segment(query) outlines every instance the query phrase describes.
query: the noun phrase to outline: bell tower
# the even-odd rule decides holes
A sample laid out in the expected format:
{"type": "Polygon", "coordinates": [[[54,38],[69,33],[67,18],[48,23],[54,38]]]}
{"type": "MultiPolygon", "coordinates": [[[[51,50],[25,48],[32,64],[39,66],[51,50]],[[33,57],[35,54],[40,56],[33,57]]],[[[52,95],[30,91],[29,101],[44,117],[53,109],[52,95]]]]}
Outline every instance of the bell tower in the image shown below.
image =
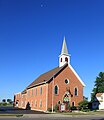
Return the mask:
{"type": "Polygon", "coordinates": [[[59,57],[59,67],[60,67],[67,63],[70,64],[70,54],[69,56],[68,51],[66,43],[65,36],[64,38],[62,48],[61,55],[59,57]]]}

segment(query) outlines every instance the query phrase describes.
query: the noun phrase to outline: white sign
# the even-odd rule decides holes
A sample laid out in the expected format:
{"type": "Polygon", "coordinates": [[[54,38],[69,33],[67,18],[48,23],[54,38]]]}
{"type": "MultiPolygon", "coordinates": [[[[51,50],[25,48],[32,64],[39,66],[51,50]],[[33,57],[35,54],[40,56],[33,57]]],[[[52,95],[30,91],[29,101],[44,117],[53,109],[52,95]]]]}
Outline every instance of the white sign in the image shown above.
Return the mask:
{"type": "Polygon", "coordinates": [[[61,104],[61,111],[65,111],[65,104],[61,104]]]}

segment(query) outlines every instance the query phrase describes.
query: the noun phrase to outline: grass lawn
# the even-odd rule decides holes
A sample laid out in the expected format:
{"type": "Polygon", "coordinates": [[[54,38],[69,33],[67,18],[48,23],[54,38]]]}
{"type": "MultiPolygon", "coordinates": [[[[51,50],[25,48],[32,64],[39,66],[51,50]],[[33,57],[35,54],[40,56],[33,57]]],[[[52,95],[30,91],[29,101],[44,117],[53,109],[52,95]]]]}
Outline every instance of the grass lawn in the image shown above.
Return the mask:
{"type": "Polygon", "coordinates": [[[104,111],[98,111],[94,112],[94,111],[87,112],[83,112],[79,111],[80,112],[63,112],[59,114],[70,115],[104,115],[104,111]]]}
{"type": "Polygon", "coordinates": [[[0,107],[12,107],[13,105],[12,104],[2,105],[1,103],[0,107]]]}
{"type": "Polygon", "coordinates": [[[22,117],[24,115],[22,114],[0,114],[1,117],[22,117]]]}

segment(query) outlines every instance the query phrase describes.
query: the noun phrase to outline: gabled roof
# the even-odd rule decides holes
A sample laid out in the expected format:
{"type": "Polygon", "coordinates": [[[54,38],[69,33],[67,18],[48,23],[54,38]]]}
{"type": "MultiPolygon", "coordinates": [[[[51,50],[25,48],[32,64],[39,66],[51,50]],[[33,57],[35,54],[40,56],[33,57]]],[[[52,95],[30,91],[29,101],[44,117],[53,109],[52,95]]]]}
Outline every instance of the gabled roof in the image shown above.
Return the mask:
{"type": "Polygon", "coordinates": [[[97,92],[96,97],[102,97],[100,96],[104,93],[98,93],[97,92]]]}
{"type": "Polygon", "coordinates": [[[25,94],[27,92],[26,89],[21,92],[23,94],[25,94]]]}
{"type": "Polygon", "coordinates": [[[53,77],[56,77],[62,70],[68,66],[68,64],[65,64],[65,65],[61,67],[57,67],[41,75],[30,84],[27,88],[28,89],[33,87],[39,85],[46,83],[53,79],[53,77]]]}

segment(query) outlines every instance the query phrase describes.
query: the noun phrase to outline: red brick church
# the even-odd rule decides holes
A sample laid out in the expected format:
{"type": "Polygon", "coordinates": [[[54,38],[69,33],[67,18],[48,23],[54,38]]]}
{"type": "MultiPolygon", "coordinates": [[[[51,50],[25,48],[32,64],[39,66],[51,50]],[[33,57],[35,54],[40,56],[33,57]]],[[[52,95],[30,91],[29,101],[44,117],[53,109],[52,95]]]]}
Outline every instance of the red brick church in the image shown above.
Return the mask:
{"type": "Polygon", "coordinates": [[[28,104],[29,106],[32,110],[45,111],[47,111],[49,108],[53,110],[53,109],[56,104],[60,105],[61,104],[65,105],[63,104],[69,103],[71,107],[72,106],[78,106],[78,103],[83,100],[83,89],[85,85],[79,76],[73,68],[70,63],[70,56],[67,49],[65,38],[64,37],[61,54],[59,57],[59,66],[43,74],[42,74],[37,78],[28,86],[27,86],[25,90],[21,92],[14,95],[14,105],[17,107],[22,108],[26,108],[28,104]]]}

